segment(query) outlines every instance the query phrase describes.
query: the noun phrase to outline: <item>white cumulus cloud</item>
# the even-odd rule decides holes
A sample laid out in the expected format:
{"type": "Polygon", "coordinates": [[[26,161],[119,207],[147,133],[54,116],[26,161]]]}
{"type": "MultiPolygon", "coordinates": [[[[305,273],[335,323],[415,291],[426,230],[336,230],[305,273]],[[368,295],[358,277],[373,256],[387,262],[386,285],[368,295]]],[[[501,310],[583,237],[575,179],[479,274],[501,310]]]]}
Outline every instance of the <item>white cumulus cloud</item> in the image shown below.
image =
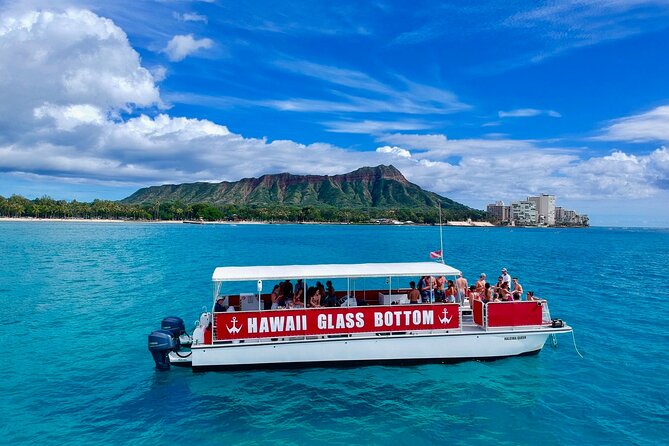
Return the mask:
{"type": "Polygon", "coordinates": [[[27,135],[36,125],[35,121],[48,116],[59,121],[62,128],[72,127],[75,121],[99,121],[99,115],[121,110],[128,111],[136,106],[160,105],[159,91],[150,72],[141,65],[139,55],[129,44],[126,34],[110,20],[100,17],[89,11],[72,9],[61,12],[40,11],[0,16],[0,60],[5,62],[0,63],[0,142],[27,135]]]}
{"type": "Polygon", "coordinates": [[[376,151],[378,153],[385,153],[394,155],[398,157],[405,158],[411,158],[411,153],[407,150],[400,147],[394,146],[383,146],[377,148],[376,151]]]}
{"type": "Polygon", "coordinates": [[[165,49],[163,50],[171,61],[180,61],[192,54],[202,49],[210,49],[213,45],[213,40],[206,38],[198,39],[193,36],[193,34],[189,34],[185,35],[176,35],[169,41],[165,49]]]}

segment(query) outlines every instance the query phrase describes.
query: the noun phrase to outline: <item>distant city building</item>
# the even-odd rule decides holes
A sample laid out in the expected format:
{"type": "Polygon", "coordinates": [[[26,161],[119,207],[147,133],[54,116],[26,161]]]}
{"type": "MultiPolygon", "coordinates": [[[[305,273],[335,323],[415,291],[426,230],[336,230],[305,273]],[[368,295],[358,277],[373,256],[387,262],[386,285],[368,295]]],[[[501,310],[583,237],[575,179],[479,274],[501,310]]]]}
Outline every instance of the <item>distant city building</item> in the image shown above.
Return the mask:
{"type": "Polygon", "coordinates": [[[487,204],[487,211],[490,217],[498,222],[512,225],[533,226],[531,225],[564,226],[589,226],[589,219],[587,215],[580,215],[574,211],[556,205],[556,195],[542,194],[541,195],[527,197],[527,200],[514,202],[509,206],[505,206],[502,201],[498,201],[492,204],[487,204]]]}
{"type": "Polygon", "coordinates": [[[503,201],[497,201],[496,203],[487,205],[487,212],[495,219],[500,222],[505,223],[510,221],[510,206],[505,206],[503,201]]]}
{"type": "Polygon", "coordinates": [[[525,201],[513,202],[511,205],[511,218],[516,225],[538,225],[538,215],[535,202],[527,200],[525,201]]]}
{"type": "Polygon", "coordinates": [[[535,197],[528,197],[527,200],[535,203],[537,214],[537,221],[539,224],[543,224],[551,226],[555,225],[556,221],[555,210],[555,195],[542,194],[535,197]]]}

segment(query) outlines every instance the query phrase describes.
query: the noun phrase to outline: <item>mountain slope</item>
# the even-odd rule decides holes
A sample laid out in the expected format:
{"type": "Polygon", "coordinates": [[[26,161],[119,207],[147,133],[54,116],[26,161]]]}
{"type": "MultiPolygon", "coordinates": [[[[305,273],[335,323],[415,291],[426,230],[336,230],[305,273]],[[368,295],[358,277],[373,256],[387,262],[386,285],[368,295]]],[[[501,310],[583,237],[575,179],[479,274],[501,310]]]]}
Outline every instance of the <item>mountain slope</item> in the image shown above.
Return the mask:
{"type": "Polygon", "coordinates": [[[332,206],[343,208],[378,208],[382,209],[399,208],[435,208],[439,202],[444,209],[480,212],[442,196],[429,192],[410,182],[393,166],[380,165],[376,167],[364,167],[349,173],[331,176],[279,174],[264,175],[259,178],[247,178],[234,182],[208,183],[192,183],[173,185],[154,186],[140,189],[121,202],[128,204],[145,204],[158,202],[177,201],[187,204],[206,203],[217,205],[233,204],[237,205],[332,206]]]}

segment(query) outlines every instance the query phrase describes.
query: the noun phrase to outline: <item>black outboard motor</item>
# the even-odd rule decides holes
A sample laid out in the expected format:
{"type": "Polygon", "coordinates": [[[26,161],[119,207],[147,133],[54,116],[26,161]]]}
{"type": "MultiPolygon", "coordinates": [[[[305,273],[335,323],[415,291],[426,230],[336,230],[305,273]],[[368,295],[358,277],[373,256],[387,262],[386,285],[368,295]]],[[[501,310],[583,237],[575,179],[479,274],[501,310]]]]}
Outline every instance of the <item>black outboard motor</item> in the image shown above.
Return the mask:
{"type": "Polygon", "coordinates": [[[156,364],[156,368],[159,370],[170,370],[169,352],[178,349],[177,344],[174,339],[171,331],[165,330],[156,330],[149,335],[148,340],[148,348],[151,353],[156,364]]]}
{"type": "Polygon", "coordinates": [[[186,332],[184,323],[182,319],[178,317],[165,317],[161,323],[161,330],[165,330],[171,332],[172,336],[175,341],[176,345],[176,350],[180,349],[180,342],[179,337],[186,332]]]}
{"type": "Polygon", "coordinates": [[[186,332],[184,323],[182,319],[178,317],[165,317],[161,323],[161,330],[156,330],[149,335],[148,344],[148,349],[152,354],[158,370],[170,370],[169,352],[180,350],[180,341],[179,337],[186,332]]]}

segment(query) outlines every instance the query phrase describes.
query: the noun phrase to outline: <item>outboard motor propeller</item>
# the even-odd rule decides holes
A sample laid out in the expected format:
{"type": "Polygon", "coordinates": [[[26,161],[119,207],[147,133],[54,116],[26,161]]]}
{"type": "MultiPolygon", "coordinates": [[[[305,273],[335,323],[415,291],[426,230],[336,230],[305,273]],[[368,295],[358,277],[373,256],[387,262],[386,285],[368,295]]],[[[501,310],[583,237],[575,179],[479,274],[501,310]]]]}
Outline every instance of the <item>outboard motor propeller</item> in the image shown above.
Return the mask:
{"type": "Polygon", "coordinates": [[[167,330],[156,330],[149,335],[148,340],[148,348],[151,353],[156,364],[156,369],[161,370],[169,370],[170,366],[169,353],[178,349],[177,343],[174,338],[172,332],[167,330]]]}

